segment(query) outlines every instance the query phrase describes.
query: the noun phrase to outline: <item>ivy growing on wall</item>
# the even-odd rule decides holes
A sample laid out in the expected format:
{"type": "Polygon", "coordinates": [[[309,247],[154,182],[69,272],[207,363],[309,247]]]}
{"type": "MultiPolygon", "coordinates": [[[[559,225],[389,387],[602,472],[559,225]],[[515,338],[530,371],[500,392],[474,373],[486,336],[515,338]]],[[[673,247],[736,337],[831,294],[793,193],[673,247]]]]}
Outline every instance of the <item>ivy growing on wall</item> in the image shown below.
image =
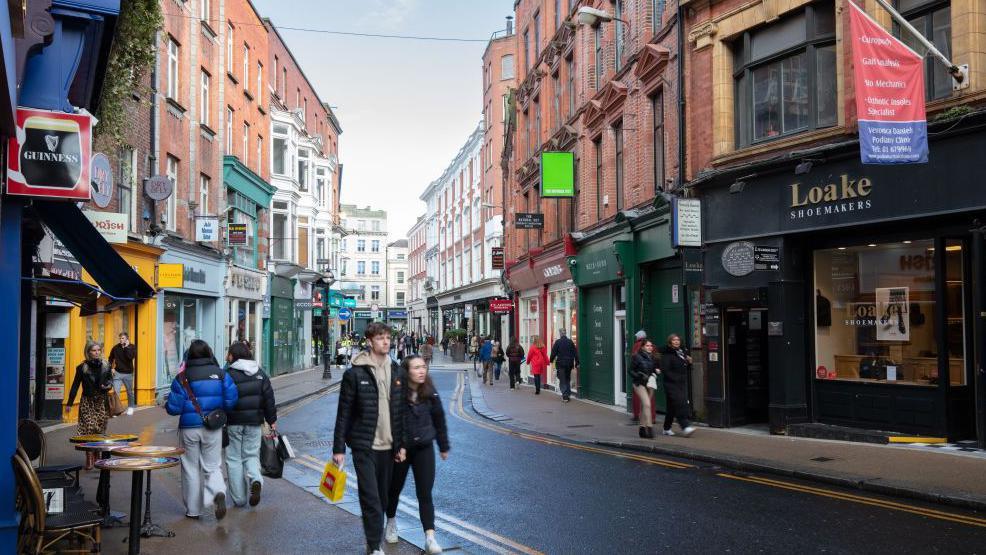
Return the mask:
{"type": "Polygon", "coordinates": [[[144,76],[154,63],[156,35],[163,22],[159,0],[129,0],[122,3],[114,39],[109,56],[98,110],[96,115],[99,121],[94,131],[101,139],[116,145],[122,142],[128,130],[128,100],[134,97],[149,98],[140,91],[144,76]]]}

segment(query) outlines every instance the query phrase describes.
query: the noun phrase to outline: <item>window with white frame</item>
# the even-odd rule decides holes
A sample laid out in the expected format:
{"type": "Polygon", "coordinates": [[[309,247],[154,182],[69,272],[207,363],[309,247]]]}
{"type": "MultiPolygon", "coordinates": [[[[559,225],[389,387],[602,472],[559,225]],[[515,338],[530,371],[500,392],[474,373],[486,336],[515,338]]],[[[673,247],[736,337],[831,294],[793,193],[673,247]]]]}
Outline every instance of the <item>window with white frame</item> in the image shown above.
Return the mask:
{"type": "Polygon", "coordinates": [[[470,262],[471,256],[472,247],[467,247],[463,252],[463,257],[464,263],[462,280],[464,284],[469,283],[474,280],[472,269],[470,262]]]}
{"type": "Polygon", "coordinates": [[[199,121],[207,126],[211,126],[210,91],[210,75],[205,69],[201,69],[201,80],[200,101],[199,106],[200,112],[199,117],[199,121]]]}
{"type": "Polygon", "coordinates": [[[250,52],[250,48],[248,44],[244,43],[243,48],[242,71],[242,79],[244,90],[248,90],[249,86],[249,68],[250,58],[249,54],[250,52]]]}
{"type": "Polygon", "coordinates": [[[366,241],[363,239],[358,239],[357,242],[357,252],[366,252],[366,241]]]}
{"type": "Polygon", "coordinates": [[[262,173],[262,167],[263,141],[263,137],[258,134],[256,141],[256,161],[257,171],[258,175],[262,173]]]}
{"type": "MultiPolygon", "coordinates": [[[[271,231],[272,257],[277,260],[287,260],[289,255],[288,249],[290,233],[289,234],[288,215],[286,212],[276,211],[273,214],[273,223],[271,231]]],[[[281,204],[286,208],[286,202],[281,204]]]]}
{"type": "Polygon", "coordinates": [[[272,129],[273,133],[272,144],[272,172],[279,175],[286,175],[288,171],[289,167],[287,163],[288,155],[288,127],[285,125],[275,124],[272,129]]]}
{"type": "Polygon", "coordinates": [[[226,48],[226,70],[231,76],[233,72],[234,36],[234,29],[232,25],[228,23],[227,25],[226,48]]]}
{"type": "Polygon", "coordinates": [[[380,275],[380,262],[378,261],[371,261],[371,271],[372,275],[380,275]]]}
{"type": "Polygon", "coordinates": [[[479,228],[481,224],[481,202],[479,198],[474,200],[472,209],[473,229],[479,228]]]}
{"type": "Polygon", "coordinates": [[[378,232],[382,231],[381,225],[381,221],[379,220],[374,220],[372,223],[372,229],[374,232],[378,232]]]}
{"type": "Polygon", "coordinates": [[[244,121],[243,125],[242,148],[242,164],[247,167],[248,163],[249,141],[251,136],[250,129],[250,124],[244,121]]]}
{"type": "Polygon", "coordinates": [[[405,306],[405,299],[406,295],[405,292],[397,291],[395,297],[395,305],[399,307],[405,306]]]}
{"type": "Polygon", "coordinates": [[[226,146],[226,155],[233,155],[233,126],[234,112],[232,108],[228,106],[226,110],[225,132],[226,146]]]}
{"type": "Polygon", "coordinates": [[[210,6],[210,0],[200,0],[200,19],[203,21],[208,22],[211,13],[210,6]]]}
{"type": "Polygon", "coordinates": [[[176,101],[178,100],[179,88],[179,45],[170,35],[168,39],[167,53],[166,93],[167,97],[176,101]]]}
{"type": "Polygon", "coordinates": [[[375,301],[379,301],[380,297],[381,287],[377,285],[373,285],[371,288],[371,295],[370,300],[375,301]]]}
{"type": "Polygon", "coordinates": [[[172,181],[174,193],[168,197],[165,215],[166,223],[166,228],[171,231],[176,231],[177,192],[178,190],[179,160],[175,157],[168,154],[166,162],[166,175],[172,181]]]}
{"type": "Polygon", "coordinates": [[[209,213],[209,204],[211,181],[210,177],[204,174],[200,174],[199,191],[199,214],[205,215],[209,213]]]}
{"type": "Polygon", "coordinates": [[[366,262],[364,261],[357,261],[357,275],[365,275],[366,273],[366,262]]]}
{"type": "Polygon", "coordinates": [[[300,191],[307,192],[309,187],[308,182],[308,173],[310,165],[309,158],[309,150],[304,148],[299,148],[297,152],[298,175],[297,176],[300,191]]]}
{"type": "Polygon", "coordinates": [[[371,243],[371,252],[375,253],[379,253],[380,251],[380,241],[378,240],[372,240],[371,243]]]}
{"type": "Polygon", "coordinates": [[[262,99],[263,73],[263,67],[262,63],[258,61],[257,63],[256,80],[256,96],[259,103],[262,99]]]}
{"type": "Polygon", "coordinates": [[[326,195],[327,169],[323,167],[318,167],[316,170],[316,182],[315,193],[317,206],[322,207],[326,207],[326,195]]]}
{"type": "Polygon", "coordinates": [[[404,284],[405,282],[405,272],[403,271],[398,271],[396,274],[396,278],[397,284],[404,284]]]}
{"type": "Polygon", "coordinates": [[[133,148],[127,147],[122,147],[119,152],[120,167],[119,168],[118,190],[119,200],[118,205],[120,213],[128,214],[128,231],[137,232],[137,208],[136,201],[138,196],[133,194],[136,187],[136,171],[137,167],[136,152],[133,148]]]}

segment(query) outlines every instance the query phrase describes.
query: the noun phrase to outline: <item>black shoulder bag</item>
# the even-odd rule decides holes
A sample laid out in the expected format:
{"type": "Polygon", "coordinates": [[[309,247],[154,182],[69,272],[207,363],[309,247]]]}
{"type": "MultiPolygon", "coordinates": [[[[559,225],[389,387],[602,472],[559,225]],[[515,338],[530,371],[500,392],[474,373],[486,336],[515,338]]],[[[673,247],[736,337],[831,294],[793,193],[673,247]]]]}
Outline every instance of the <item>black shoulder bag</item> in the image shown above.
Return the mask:
{"type": "MultiPolygon", "coordinates": [[[[227,416],[224,410],[220,408],[214,409],[207,414],[203,414],[202,409],[191,387],[184,371],[179,374],[179,379],[196,411],[201,418],[206,429],[214,430],[218,430],[224,427],[227,421],[227,416]]],[[[220,369],[220,381],[223,381],[223,373],[220,369]]]]}

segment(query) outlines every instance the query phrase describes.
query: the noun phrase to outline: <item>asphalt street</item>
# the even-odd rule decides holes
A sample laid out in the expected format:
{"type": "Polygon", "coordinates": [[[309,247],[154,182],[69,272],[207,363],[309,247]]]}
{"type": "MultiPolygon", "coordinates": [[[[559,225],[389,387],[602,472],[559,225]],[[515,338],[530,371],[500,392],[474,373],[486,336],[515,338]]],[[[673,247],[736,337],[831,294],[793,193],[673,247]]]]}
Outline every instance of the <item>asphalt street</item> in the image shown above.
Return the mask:
{"type": "MultiPolygon", "coordinates": [[[[466,371],[434,369],[433,377],[447,408],[452,448],[449,461],[439,461],[434,494],[440,539],[448,552],[458,549],[471,553],[697,553],[701,552],[974,553],[986,551],[986,516],[967,511],[866,494],[791,479],[735,473],[707,464],[584,445],[513,430],[480,417],[470,409],[466,371]]],[[[279,419],[279,430],[288,435],[299,456],[289,463],[284,477],[316,496],[321,467],[330,455],[337,396],[334,392],[312,398],[279,419]]],[[[409,476],[399,517],[402,537],[419,546],[423,538],[416,515],[412,481],[409,476]]],[[[356,495],[349,494],[338,506],[357,513],[356,495]]]]}

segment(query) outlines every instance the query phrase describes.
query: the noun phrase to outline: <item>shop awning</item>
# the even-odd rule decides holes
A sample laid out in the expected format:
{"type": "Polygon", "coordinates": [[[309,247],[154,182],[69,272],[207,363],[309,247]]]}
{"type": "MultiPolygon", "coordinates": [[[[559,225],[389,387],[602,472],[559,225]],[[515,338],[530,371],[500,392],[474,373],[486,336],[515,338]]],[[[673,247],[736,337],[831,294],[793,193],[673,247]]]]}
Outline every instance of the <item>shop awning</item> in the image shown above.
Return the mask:
{"type": "Polygon", "coordinates": [[[22,278],[23,280],[32,282],[35,296],[51,297],[63,299],[81,308],[83,317],[101,312],[107,312],[124,305],[142,300],[138,298],[122,298],[111,295],[97,287],[84,281],[57,276],[22,278]]]}
{"type": "Polygon", "coordinates": [[[100,292],[115,300],[126,300],[130,301],[150,298],[156,294],[155,290],[117,253],[74,203],[66,202],[35,200],[33,204],[34,209],[42,221],[74,256],[98,284],[100,292]]]}

